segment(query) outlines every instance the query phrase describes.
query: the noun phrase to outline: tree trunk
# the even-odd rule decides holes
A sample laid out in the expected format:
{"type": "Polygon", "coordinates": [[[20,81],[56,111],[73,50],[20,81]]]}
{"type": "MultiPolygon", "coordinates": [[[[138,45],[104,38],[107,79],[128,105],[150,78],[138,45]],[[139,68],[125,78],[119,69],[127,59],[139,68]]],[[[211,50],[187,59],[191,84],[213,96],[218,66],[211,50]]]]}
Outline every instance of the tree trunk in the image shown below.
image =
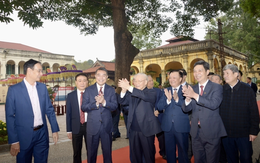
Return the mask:
{"type": "MultiPolygon", "coordinates": [[[[111,0],[113,8],[112,7],[113,15],[113,20],[114,36],[115,56],[115,82],[117,86],[118,80],[119,79],[126,78],[130,81],[130,74],[129,76],[130,71],[130,67],[133,61],[135,56],[139,53],[139,49],[138,49],[134,46],[131,44],[132,38],[132,34],[128,31],[127,26],[127,20],[125,12],[125,0],[111,0]]],[[[119,93],[121,89],[117,89],[117,93],[119,93]]]]}

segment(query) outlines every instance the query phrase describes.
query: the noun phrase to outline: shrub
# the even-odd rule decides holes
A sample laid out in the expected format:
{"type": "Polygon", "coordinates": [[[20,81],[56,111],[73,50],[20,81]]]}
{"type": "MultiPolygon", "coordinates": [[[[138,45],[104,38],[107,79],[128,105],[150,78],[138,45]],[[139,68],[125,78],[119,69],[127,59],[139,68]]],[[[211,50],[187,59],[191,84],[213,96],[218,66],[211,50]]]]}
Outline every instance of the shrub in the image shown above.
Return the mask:
{"type": "Polygon", "coordinates": [[[3,144],[7,144],[8,143],[8,139],[7,132],[6,123],[4,123],[4,122],[0,120],[0,145],[3,144]]]}

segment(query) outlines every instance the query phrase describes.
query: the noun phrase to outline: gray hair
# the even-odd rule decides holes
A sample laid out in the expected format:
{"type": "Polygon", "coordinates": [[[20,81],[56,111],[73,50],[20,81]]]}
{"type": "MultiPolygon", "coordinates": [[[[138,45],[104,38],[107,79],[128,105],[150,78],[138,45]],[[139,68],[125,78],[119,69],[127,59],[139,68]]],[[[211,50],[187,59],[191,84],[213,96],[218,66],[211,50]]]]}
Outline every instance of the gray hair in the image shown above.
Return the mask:
{"type": "Polygon", "coordinates": [[[216,74],[214,74],[214,76],[213,74],[211,78],[213,78],[215,76],[219,77],[220,80],[222,80],[222,77],[220,75],[216,74]]]}
{"type": "Polygon", "coordinates": [[[227,64],[229,65],[224,66],[223,71],[230,69],[233,73],[239,73],[238,67],[236,65],[232,64],[227,64]]]}
{"type": "Polygon", "coordinates": [[[146,81],[147,80],[148,82],[148,76],[144,73],[138,73],[133,76],[133,80],[135,80],[136,76],[139,76],[140,75],[144,77],[146,81]]]}

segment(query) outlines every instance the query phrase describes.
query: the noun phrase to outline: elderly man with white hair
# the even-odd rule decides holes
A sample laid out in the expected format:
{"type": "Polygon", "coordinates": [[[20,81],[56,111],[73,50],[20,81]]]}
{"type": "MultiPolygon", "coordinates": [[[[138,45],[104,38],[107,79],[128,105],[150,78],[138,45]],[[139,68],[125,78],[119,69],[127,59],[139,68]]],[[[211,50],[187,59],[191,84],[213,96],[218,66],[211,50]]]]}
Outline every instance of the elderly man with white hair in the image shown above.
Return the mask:
{"type": "Polygon", "coordinates": [[[129,134],[130,148],[131,158],[134,163],[142,163],[143,157],[144,157],[146,163],[155,163],[155,148],[154,144],[155,134],[161,132],[160,124],[158,119],[154,114],[154,110],[156,99],[156,91],[153,89],[149,89],[145,86],[147,86],[148,79],[147,75],[142,73],[137,73],[133,79],[134,87],[130,86],[128,79],[123,79],[119,80],[118,86],[122,88],[121,94],[120,96],[119,103],[123,105],[129,105],[128,119],[127,128],[129,134]]]}

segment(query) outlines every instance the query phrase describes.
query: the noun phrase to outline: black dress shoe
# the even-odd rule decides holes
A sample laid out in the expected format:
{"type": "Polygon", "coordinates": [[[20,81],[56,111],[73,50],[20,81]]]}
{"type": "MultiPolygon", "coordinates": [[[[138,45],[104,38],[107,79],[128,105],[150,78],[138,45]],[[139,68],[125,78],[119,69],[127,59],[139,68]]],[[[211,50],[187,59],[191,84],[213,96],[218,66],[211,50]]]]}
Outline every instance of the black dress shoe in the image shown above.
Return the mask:
{"type": "Polygon", "coordinates": [[[120,138],[122,136],[118,135],[120,136],[115,136],[115,138],[120,138]]]}
{"type": "Polygon", "coordinates": [[[166,160],[167,160],[167,159],[166,155],[162,155],[162,158],[166,160]]]}
{"type": "Polygon", "coordinates": [[[115,141],[117,139],[113,137],[112,136],[112,141],[115,141]]]}

